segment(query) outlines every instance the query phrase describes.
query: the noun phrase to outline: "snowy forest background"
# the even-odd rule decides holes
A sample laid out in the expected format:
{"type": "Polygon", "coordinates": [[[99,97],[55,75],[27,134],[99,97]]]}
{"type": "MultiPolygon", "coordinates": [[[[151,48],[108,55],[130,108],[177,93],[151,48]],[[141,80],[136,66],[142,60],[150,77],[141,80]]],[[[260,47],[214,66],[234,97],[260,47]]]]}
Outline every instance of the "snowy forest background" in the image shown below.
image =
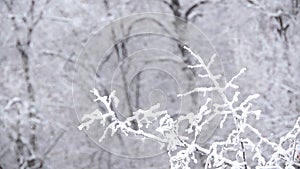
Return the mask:
{"type": "MultiPolygon", "coordinates": [[[[186,1],[180,0],[124,0],[120,1],[110,0],[82,0],[78,1],[64,0],[27,0],[23,1],[1,0],[0,5],[0,95],[0,168],[7,169],[21,168],[26,161],[24,168],[83,169],[160,168],[169,168],[168,159],[163,157],[136,159],[117,156],[103,150],[98,146],[84,133],[78,130],[79,122],[73,107],[72,90],[72,77],[76,59],[90,36],[115,19],[135,13],[146,12],[157,12],[170,14],[191,22],[199,27],[208,38],[217,51],[224,67],[224,71],[229,78],[233,76],[244,66],[248,69],[244,76],[238,80],[242,95],[258,93],[262,96],[255,101],[255,107],[263,110],[259,121],[253,121],[253,125],[263,133],[265,137],[275,141],[292,129],[300,113],[300,54],[300,1],[296,0],[229,0],[186,1]]],[[[138,48],[134,42],[124,42],[128,51],[138,48]]],[[[180,51],[174,43],[169,43],[169,50],[181,55],[180,51]]],[[[215,139],[222,138],[222,131],[216,131],[215,139]]],[[[138,45],[149,45],[147,39],[142,39],[138,45]]],[[[155,46],[166,45],[158,41],[155,46]]],[[[201,164],[194,167],[202,168],[201,164]]],[[[148,91],[139,91],[143,93],[148,91]]]]}

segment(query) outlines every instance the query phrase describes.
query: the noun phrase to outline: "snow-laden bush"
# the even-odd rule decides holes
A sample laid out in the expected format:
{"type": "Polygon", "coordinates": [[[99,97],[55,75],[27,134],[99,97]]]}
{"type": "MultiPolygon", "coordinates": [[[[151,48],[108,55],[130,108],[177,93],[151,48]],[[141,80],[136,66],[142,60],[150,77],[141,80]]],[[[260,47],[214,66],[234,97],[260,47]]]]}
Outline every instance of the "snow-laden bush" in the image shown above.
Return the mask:
{"type": "Polygon", "coordinates": [[[206,102],[202,105],[197,113],[190,113],[186,115],[182,115],[175,119],[169,115],[167,111],[159,111],[160,105],[158,104],[151,107],[147,110],[140,109],[124,120],[120,120],[113,108],[118,106],[119,101],[114,90],[109,96],[101,96],[96,88],[90,91],[96,96],[95,102],[99,102],[105,106],[106,112],[95,111],[82,117],[82,124],[77,128],[88,130],[91,124],[98,121],[106,127],[102,136],[99,140],[100,143],[111,129],[111,135],[119,132],[125,135],[131,134],[156,141],[162,145],[161,147],[166,148],[169,156],[171,169],[190,169],[191,163],[197,163],[196,152],[206,156],[205,168],[231,168],[238,169],[243,168],[247,169],[254,164],[256,168],[296,168],[300,166],[300,146],[297,141],[297,137],[300,132],[300,116],[293,129],[284,136],[280,138],[279,142],[269,140],[261,132],[248,122],[249,116],[255,116],[257,120],[262,112],[259,110],[253,110],[251,101],[259,97],[259,94],[250,95],[244,99],[239,98],[239,86],[234,83],[237,78],[245,72],[245,68],[223,85],[218,81],[222,75],[214,75],[210,69],[214,61],[215,55],[211,57],[210,61],[206,64],[202,58],[195,54],[190,48],[184,47],[199,63],[188,67],[192,69],[200,69],[206,73],[199,75],[200,78],[208,78],[211,82],[212,86],[208,87],[198,87],[188,92],[178,95],[179,98],[196,92],[205,94],[209,92],[214,92],[218,94],[223,103],[216,103],[212,102],[212,98],[207,98],[206,102]],[[222,116],[219,126],[223,128],[224,124],[229,118],[234,120],[234,127],[230,132],[225,133],[226,137],[223,141],[218,141],[214,142],[208,147],[200,146],[197,141],[201,133],[206,131],[203,129],[217,116],[222,116]],[[180,134],[179,129],[183,121],[187,121],[190,125],[185,131],[191,137],[187,137],[180,134]],[[144,129],[154,124],[153,121],[159,121],[159,125],[155,127],[156,134],[147,132],[144,129]],[[272,150],[271,154],[265,155],[262,153],[264,146],[270,146],[272,150]],[[233,90],[233,97],[226,94],[228,90],[233,90]],[[257,138],[247,137],[246,133],[250,133],[257,138]],[[133,123],[137,124],[137,127],[133,128],[133,123]]]}

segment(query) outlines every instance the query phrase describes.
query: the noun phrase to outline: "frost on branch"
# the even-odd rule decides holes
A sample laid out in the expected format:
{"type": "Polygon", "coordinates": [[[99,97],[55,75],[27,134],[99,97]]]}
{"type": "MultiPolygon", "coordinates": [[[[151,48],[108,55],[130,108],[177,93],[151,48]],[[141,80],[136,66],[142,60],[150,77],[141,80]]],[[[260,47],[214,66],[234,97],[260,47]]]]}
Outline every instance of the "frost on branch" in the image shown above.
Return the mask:
{"type": "Polygon", "coordinates": [[[161,148],[166,148],[169,156],[171,169],[191,169],[191,163],[197,164],[196,152],[206,156],[205,168],[227,168],[242,169],[253,168],[255,163],[255,168],[295,168],[300,165],[300,146],[297,140],[300,130],[299,125],[300,117],[297,121],[293,129],[285,136],[280,139],[279,143],[274,142],[265,137],[261,132],[248,122],[249,117],[254,116],[257,120],[262,112],[259,110],[253,110],[251,101],[259,97],[259,94],[250,95],[244,98],[240,96],[239,86],[235,81],[246,71],[245,67],[225,84],[223,85],[217,81],[222,77],[220,74],[212,74],[211,67],[214,63],[216,55],[213,55],[207,65],[202,58],[196,54],[188,47],[184,47],[199,63],[188,67],[192,69],[200,69],[205,73],[199,74],[199,78],[206,78],[211,82],[212,86],[204,86],[196,87],[192,90],[178,95],[178,97],[184,97],[193,93],[202,93],[204,98],[206,94],[212,92],[217,93],[222,100],[218,102],[213,102],[212,98],[206,98],[206,102],[202,105],[196,113],[192,112],[175,118],[171,117],[166,110],[162,111],[159,110],[160,106],[159,104],[154,105],[146,110],[140,109],[124,120],[120,120],[117,116],[113,108],[117,108],[119,101],[114,90],[109,96],[101,96],[96,88],[90,91],[96,96],[94,101],[103,104],[105,108],[105,112],[101,112],[97,110],[89,114],[85,114],[81,119],[82,123],[78,128],[81,130],[85,129],[88,130],[91,125],[97,121],[105,128],[104,132],[99,141],[103,141],[110,130],[112,137],[117,131],[127,136],[132,135],[138,136],[144,139],[150,139],[162,144],[161,148]],[[214,142],[210,145],[205,147],[199,145],[198,141],[201,133],[205,133],[205,127],[209,125],[216,116],[222,116],[219,126],[223,128],[226,121],[233,121],[233,128],[226,134],[224,140],[214,142]],[[185,130],[184,135],[178,131],[183,122],[188,123],[188,126],[185,130]],[[271,147],[272,151],[268,156],[264,155],[263,150],[265,146],[271,147]],[[155,129],[150,133],[145,130],[150,126],[155,129]],[[133,123],[137,124],[137,128],[133,128],[133,123]],[[230,91],[232,95],[227,94],[230,91]]]}
{"type": "Polygon", "coordinates": [[[167,141],[149,133],[145,133],[142,129],[144,127],[143,122],[146,123],[146,128],[151,124],[154,119],[155,121],[158,117],[168,113],[165,111],[156,111],[160,106],[159,104],[152,106],[150,109],[146,110],[139,109],[137,112],[133,112],[133,116],[129,117],[123,121],[117,118],[116,113],[112,109],[112,104],[117,108],[119,100],[115,95],[115,90],[108,96],[100,96],[99,92],[95,89],[90,91],[96,96],[95,102],[101,102],[105,107],[107,112],[103,113],[97,110],[89,114],[85,114],[82,118],[82,124],[78,127],[80,131],[84,128],[88,130],[90,125],[96,120],[99,120],[101,125],[105,126],[106,122],[110,121],[104,132],[103,136],[99,139],[100,143],[105,137],[110,128],[111,132],[111,135],[114,135],[118,130],[122,133],[126,135],[130,133],[136,135],[142,136],[143,138],[147,138],[152,139],[159,142],[165,143],[167,141]],[[138,123],[138,129],[134,130],[131,126],[134,121],[138,123]]]}

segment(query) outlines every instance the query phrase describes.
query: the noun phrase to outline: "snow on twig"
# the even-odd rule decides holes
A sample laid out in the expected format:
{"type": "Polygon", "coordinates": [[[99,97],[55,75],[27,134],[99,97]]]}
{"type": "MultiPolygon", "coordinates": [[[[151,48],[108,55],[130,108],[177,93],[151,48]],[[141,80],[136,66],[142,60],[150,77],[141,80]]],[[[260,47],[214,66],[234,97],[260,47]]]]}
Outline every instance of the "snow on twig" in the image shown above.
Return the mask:
{"type": "Polygon", "coordinates": [[[100,102],[105,106],[106,112],[101,112],[97,110],[89,114],[85,114],[82,118],[82,124],[78,127],[80,130],[87,129],[96,121],[106,127],[102,136],[99,141],[103,141],[110,129],[112,135],[118,131],[125,135],[133,134],[156,141],[166,147],[170,158],[170,163],[171,169],[190,169],[191,163],[197,163],[195,152],[200,153],[206,156],[205,168],[224,168],[228,167],[236,169],[246,169],[252,167],[248,157],[249,151],[253,155],[252,160],[257,164],[255,168],[283,168],[279,163],[281,159],[285,160],[283,166],[291,168],[298,165],[296,159],[298,154],[300,159],[300,150],[296,152],[295,148],[297,143],[296,139],[300,132],[299,124],[300,118],[297,121],[293,129],[285,136],[281,138],[279,143],[271,141],[252,125],[248,121],[249,116],[254,115],[258,120],[262,110],[253,110],[251,101],[259,97],[259,94],[249,95],[243,100],[239,97],[240,93],[238,85],[234,83],[246,70],[245,68],[241,69],[239,73],[232,77],[225,85],[221,85],[217,80],[222,76],[213,74],[211,67],[215,60],[216,54],[212,56],[207,64],[204,61],[200,56],[195,53],[188,47],[184,45],[184,49],[188,51],[199,63],[188,67],[192,69],[202,69],[205,73],[198,76],[201,78],[208,78],[211,82],[212,86],[200,87],[196,87],[190,91],[176,95],[179,97],[184,97],[196,92],[205,94],[209,92],[217,92],[221,99],[221,103],[214,103],[212,99],[208,98],[205,103],[200,107],[198,112],[194,113],[193,112],[180,116],[176,119],[170,116],[166,110],[160,111],[160,104],[155,105],[146,110],[140,109],[124,120],[117,119],[116,112],[111,109],[118,106],[119,101],[114,90],[109,96],[100,96],[98,90],[94,89],[91,91],[96,97],[95,102],[100,102]],[[223,127],[228,118],[232,118],[234,122],[234,128],[226,134],[226,139],[213,142],[209,147],[205,148],[197,144],[198,137],[203,132],[203,128],[211,122],[217,115],[223,116],[219,126],[223,127]],[[188,121],[189,127],[184,131],[189,134],[193,134],[193,137],[187,137],[182,135],[179,131],[180,125],[184,121],[188,121]],[[273,149],[273,153],[268,160],[262,153],[262,146],[269,145],[273,149]],[[147,133],[144,129],[154,124],[153,121],[158,121],[160,125],[154,126],[157,134],[147,133]],[[246,132],[251,133],[257,137],[258,141],[246,137],[246,132]],[[234,90],[232,99],[225,93],[229,88],[234,90]],[[139,125],[137,129],[132,128],[133,121],[139,125]],[[287,149],[282,145],[287,142],[290,144],[287,149]],[[227,156],[233,153],[233,156],[227,156]]]}

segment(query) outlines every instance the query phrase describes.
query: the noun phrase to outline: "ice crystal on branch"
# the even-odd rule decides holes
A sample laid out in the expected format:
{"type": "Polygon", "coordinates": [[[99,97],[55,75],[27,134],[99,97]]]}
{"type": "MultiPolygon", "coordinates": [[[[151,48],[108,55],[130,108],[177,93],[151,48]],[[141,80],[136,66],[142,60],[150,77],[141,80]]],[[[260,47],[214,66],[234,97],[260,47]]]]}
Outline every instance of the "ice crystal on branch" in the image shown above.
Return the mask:
{"type": "Polygon", "coordinates": [[[266,137],[257,129],[248,122],[249,116],[254,116],[257,120],[262,112],[259,110],[253,110],[251,101],[259,97],[259,94],[248,95],[245,99],[241,99],[239,90],[239,86],[235,81],[247,70],[244,68],[227,82],[224,86],[217,81],[221,78],[221,74],[212,74],[211,67],[214,63],[216,55],[213,55],[206,65],[203,59],[192,51],[189,47],[185,46],[184,49],[188,51],[199,63],[188,67],[192,69],[201,69],[204,74],[199,74],[199,78],[208,78],[213,86],[206,86],[196,87],[192,90],[178,95],[178,97],[184,97],[196,92],[205,95],[210,92],[214,92],[218,94],[222,102],[214,103],[211,98],[207,98],[206,102],[200,107],[198,112],[179,116],[178,118],[172,118],[166,110],[159,112],[160,104],[155,105],[146,110],[140,109],[131,116],[122,121],[117,116],[112,107],[117,108],[119,100],[116,96],[114,91],[108,96],[101,96],[96,88],[90,91],[97,97],[94,101],[103,104],[106,110],[104,113],[97,110],[89,114],[85,114],[81,119],[82,123],[78,128],[88,130],[91,125],[97,121],[105,127],[104,133],[99,141],[103,141],[110,130],[112,135],[118,131],[125,135],[131,134],[156,141],[167,149],[170,160],[170,165],[172,169],[190,169],[191,163],[198,163],[194,153],[199,153],[206,156],[205,168],[226,168],[245,169],[250,168],[253,161],[256,165],[256,168],[294,168],[299,165],[300,156],[299,145],[297,141],[297,137],[300,132],[299,124],[300,118],[298,120],[294,128],[285,136],[281,138],[279,143],[271,141],[266,137]],[[205,126],[206,126],[217,116],[223,117],[219,125],[221,129],[229,117],[234,122],[232,130],[226,134],[226,138],[222,141],[213,142],[209,147],[201,147],[197,141],[205,126]],[[184,122],[188,122],[189,126],[185,131],[191,137],[183,136],[179,131],[180,125],[184,122]],[[263,146],[271,146],[273,153],[267,157],[262,154],[263,146]],[[153,125],[155,133],[146,132],[145,128],[148,128],[155,121],[159,121],[159,126],[153,125]],[[225,93],[229,90],[233,91],[232,98],[225,93]],[[249,132],[259,139],[254,139],[248,136],[249,132]],[[132,127],[133,122],[137,124],[137,128],[132,127]],[[252,158],[252,162],[248,160],[252,158]]]}

